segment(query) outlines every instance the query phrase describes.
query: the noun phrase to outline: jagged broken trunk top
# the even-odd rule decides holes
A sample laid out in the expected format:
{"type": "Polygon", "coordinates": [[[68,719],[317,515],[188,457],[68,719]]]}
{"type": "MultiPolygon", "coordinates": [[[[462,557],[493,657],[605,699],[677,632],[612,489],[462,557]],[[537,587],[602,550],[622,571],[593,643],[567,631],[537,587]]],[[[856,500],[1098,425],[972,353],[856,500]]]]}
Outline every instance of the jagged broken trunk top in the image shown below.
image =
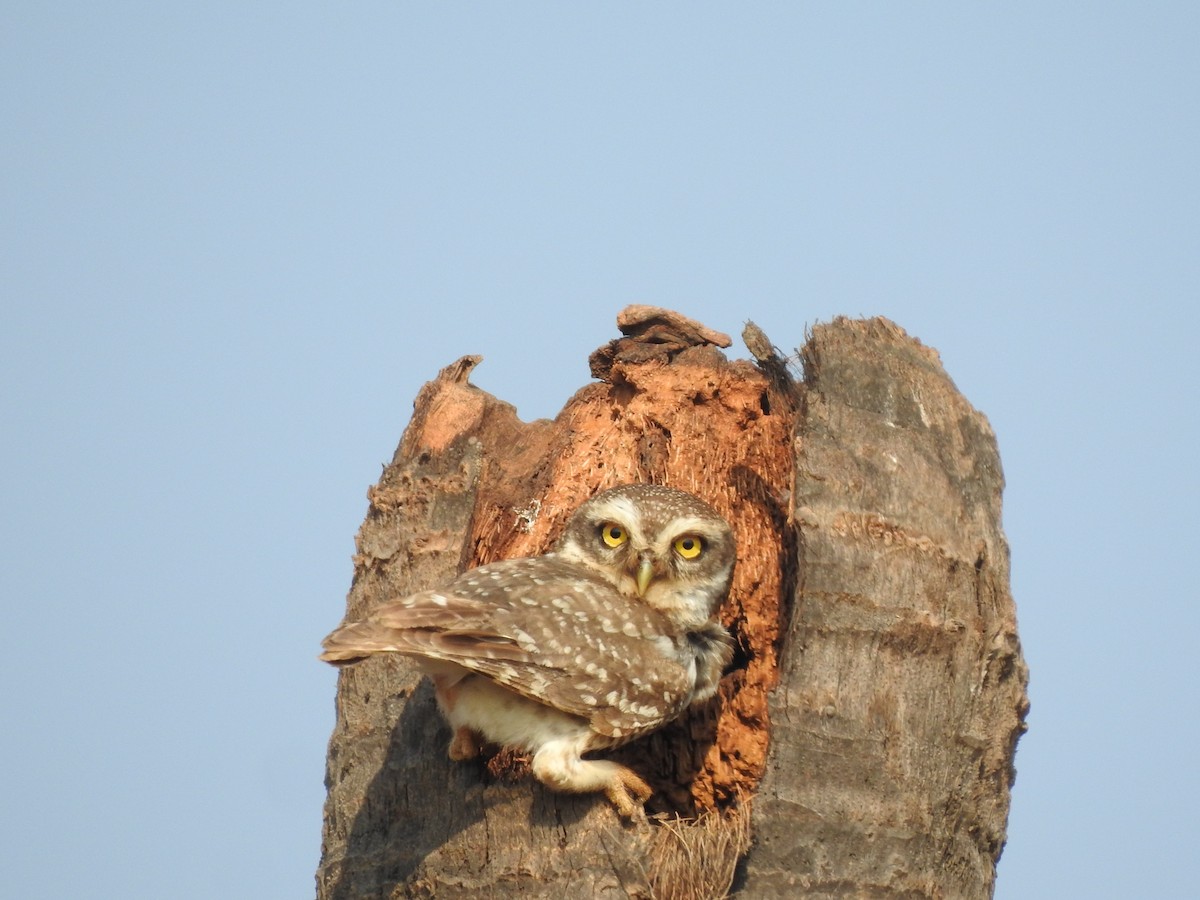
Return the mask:
{"type": "Polygon", "coordinates": [[[511,406],[468,384],[474,356],[455,362],[423,389],[395,457],[369,495],[370,507],[360,533],[347,615],[357,619],[385,600],[448,581],[464,567],[546,551],[575,507],[602,488],[629,482],[663,483],[699,494],[726,516],[737,533],[739,553],[732,590],[721,614],[737,646],[717,699],[663,730],[609,754],[637,771],[656,791],[647,809],[698,820],[639,829],[620,825],[601,797],[553,794],[523,774],[521,760],[503,752],[485,766],[451,763],[445,755],[450,736],[413,664],[395,656],[374,657],[341,673],[327,769],[328,795],[318,889],[321,898],[416,896],[587,896],[721,896],[731,879],[751,896],[852,894],[989,897],[1004,838],[1015,747],[1027,706],[1000,512],[1002,478],[995,441],[985,419],[959,395],[932,352],[883,319],[817,325],[803,349],[804,379],[798,383],[759,330],[745,336],[759,363],[726,360],[728,338],[669,311],[631,306],[617,320],[625,335],[592,354],[593,383],[580,390],[553,421],[520,422],[511,406]]]}

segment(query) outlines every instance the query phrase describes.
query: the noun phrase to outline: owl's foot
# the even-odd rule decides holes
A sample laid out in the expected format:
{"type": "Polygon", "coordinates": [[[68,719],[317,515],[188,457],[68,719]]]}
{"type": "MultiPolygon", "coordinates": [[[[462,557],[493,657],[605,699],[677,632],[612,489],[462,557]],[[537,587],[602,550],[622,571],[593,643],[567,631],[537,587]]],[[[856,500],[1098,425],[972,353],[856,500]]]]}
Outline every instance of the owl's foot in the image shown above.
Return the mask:
{"type": "Polygon", "coordinates": [[[481,754],[482,742],[481,736],[471,728],[463,726],[457,729],[449,746],[448,753],[451,760],[456,761],[463,761],[477,758],[481,754]]]}
{"type": "Polygon", "coordinates": [[[605,788],[605,793],[623,819],[632,820],[640,814],[644,817],[644,804],[654,792],[647,783],[631,770],[619,765],[613,778],[605,788]]]}
{"type": "Polygon", "coordinates": [[[652,789],[633,771],[612,761],[584,759],[579,754],[579,741],[560,740],[547,742],[534,755],[531,765],[534,774],[542,783],[555,790],[574,793],[603,792],[622,817],[629,820],[643,814],[643,803],[652,795],[652,789]]]}

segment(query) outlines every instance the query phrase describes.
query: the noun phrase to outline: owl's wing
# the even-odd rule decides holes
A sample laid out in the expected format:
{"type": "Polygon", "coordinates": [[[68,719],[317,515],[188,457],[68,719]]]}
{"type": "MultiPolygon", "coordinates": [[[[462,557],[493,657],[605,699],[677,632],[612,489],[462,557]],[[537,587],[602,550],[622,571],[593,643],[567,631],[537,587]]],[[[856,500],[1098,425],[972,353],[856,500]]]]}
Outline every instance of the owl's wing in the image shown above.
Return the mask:
{"type": "Polygon", "coordinates": [[[664,619],[643,604],[628,600],[606,583],[575,566],[544,558],[506,561],[469,571],[444,589],[422,592],[384,605],[364,621],[343,626],[325,639],[323,660],[344,664],[378,652],[395,652],[454,663],[488,677],[526,697],[588,720],[593,729],[612,738],[625,738],[653,728],[675,717],[692,698],[696,675],[672,653],[675,646],[664,619]]]}
{"type": "Polygon", "coordinates": [[[487,630],[487,621],[493,612],[492,606],[483,600],[460,596],[448,591],[426,591],[384,604],[365,620],[344,624],[322,641],[324,651],[319,658],[335,665],[353,663],[376,653],[390,652],[457,661],[461,655],[473,653],[497,654],[500,658],[525,657],[511,638],[487,630]]]}
{"type": "Polygon", "coordinates": [[[487,647],[474,648],[471,660],[454,660],[529,698],[588,720],[593,730],[613,738],[628,738],[659,726],[676,717],[688,704],[695,684],[684,665],[662,654],[653,639],[633,635],[621,629],[640,616],[628,616],[611,631],[601,628],[589,638],[577,633],[583,623],[577,616],[551,611],[545,617],[545,626],[536,647],[528,650],[525,659],[505,658],[488,654],[487,647]]]}

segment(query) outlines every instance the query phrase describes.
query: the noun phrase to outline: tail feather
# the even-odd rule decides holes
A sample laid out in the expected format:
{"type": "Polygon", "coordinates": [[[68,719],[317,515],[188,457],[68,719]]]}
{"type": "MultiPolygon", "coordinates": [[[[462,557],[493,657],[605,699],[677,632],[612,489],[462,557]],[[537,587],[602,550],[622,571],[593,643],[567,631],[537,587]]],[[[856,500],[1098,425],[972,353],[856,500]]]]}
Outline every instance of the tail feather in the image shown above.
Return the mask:
{"type": "Polygon", "coordinates": [[[357,622],[340,627],[324,639],[322,643],[324,651],[318,658],[339,667],[360,661],[375,653],[403,651],[396,641],[397,634],[395,630],[369,622],[357,622]]]}

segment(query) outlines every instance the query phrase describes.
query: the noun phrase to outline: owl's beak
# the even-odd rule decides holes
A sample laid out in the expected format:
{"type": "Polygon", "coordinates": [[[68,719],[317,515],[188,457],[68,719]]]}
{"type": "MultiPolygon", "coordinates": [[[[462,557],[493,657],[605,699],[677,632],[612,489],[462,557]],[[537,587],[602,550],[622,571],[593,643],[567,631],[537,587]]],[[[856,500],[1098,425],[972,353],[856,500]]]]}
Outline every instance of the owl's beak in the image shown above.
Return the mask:
{"type": "Polygon", "coordinates": [[[637,592],[639,597],[644,596],[654,576],[654,561],[652,557],[648,555],[643,555],[639,559],[636,575],[637,592]]]}

